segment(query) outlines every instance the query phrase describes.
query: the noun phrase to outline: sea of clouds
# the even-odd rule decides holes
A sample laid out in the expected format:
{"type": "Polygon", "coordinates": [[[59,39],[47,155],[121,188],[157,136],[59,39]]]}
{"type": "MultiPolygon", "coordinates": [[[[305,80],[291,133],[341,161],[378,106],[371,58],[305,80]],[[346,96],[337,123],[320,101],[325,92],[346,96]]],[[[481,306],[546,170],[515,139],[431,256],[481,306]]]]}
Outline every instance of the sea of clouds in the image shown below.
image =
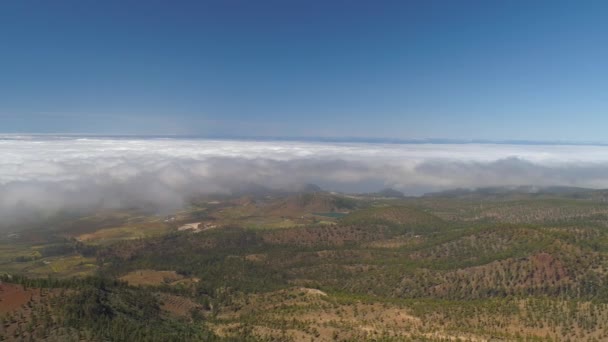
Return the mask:
{"type": "Polygon", "coordinates": [[[115,208],[138,206],[149,206],[162,210],[172,210],[181,207],[188,196],[207,193],[232,193],[253,185],[289,190],[311,182],[327,190],[346,192],[368,192],[390,187],[412,195],[454,188],[531,185],[540,186],[575,186],[595,188],[608,188],[608,146],[578,145],[444,144],[404,144],[213,140],[191,139],[166,139],[79,137],[28,137],[0,136],[0,215],[3,224],[12,224],[27,217],[50,215],[62,209],[115,208]]]}

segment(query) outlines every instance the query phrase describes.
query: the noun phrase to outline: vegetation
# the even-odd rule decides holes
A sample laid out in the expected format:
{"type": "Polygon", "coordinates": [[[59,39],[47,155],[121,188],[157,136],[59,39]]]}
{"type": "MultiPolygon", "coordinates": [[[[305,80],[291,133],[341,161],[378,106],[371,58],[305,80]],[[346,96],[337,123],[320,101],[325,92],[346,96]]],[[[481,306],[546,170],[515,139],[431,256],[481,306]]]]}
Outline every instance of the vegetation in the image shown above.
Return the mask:
{"type": "Polygon", "coordinates": [[[269,197],[225,198],[215,201],[196,200],[191,208],[168,219],[124,213],[112,213],[106,224],[101,214],[89,219],[69,217],[54,230],[30,228],[0,240],[0,272],[5,273],[0,290],[1,339],[170,341],[175,340],[320,340],[431,341],[454,340],[592,341],[608,340],[608,209],[603,193],[579,190],[536,193],[492,190],[477,192],[454,192],[418,198],[364,196],[348,197],[318,193],[269,197]],[[101,243],[83,238],[109,231],[137,231],[101,243]],[[292,223],[265,228],[260,218],[292,223]],[[96,222],[98,228],[78,227],[78,222],[96,222]],[[178,230],[182,225],[194,222],[197,230],[178,230]]]}

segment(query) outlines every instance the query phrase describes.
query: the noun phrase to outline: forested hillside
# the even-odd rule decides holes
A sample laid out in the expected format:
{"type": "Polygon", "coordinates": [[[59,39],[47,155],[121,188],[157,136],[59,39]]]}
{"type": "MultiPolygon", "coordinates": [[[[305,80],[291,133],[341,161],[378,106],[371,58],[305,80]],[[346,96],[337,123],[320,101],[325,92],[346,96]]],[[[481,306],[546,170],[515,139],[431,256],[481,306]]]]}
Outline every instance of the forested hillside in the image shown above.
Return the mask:
{"type": "Polygon", "coordinates": [[[78,219],[64,229],[24,231],[3,240],[5,251],[19,251],[11,259],[6,252],[0,268],[4,273],[0,290],[3,340],[146,341],[223,340],[314,341],[318,340],[433,341],[453,340],[592,341],[608,340],[608,204],[592,192],[574,197],[568,194],[489,196],[479,193],[465,197],[439,194],[417,198],[378,198],[316,194],[298,196],[198,202],[190,209],[167,218],[110,215],[107,222],[78,219]],[[109,231],[128,232],[121,238],[87,238],[92,235],[102,237],[109,231]],[[262,217],[270,222],[289,219],[289,226],[270,224],[264,229],[262,217]],[[135,230],[145,232],[148,225],[151,233],[135,236],[127,234],[135,230]]]}

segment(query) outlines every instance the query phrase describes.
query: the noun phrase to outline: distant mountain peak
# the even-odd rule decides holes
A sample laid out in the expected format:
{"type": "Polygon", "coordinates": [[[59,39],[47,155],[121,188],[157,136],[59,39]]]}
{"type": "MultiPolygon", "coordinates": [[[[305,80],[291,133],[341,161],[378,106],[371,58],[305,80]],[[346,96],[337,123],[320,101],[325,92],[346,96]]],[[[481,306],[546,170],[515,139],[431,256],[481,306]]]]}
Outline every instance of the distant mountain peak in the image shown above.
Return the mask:
{"type": "Polygon", "coordinates": [[[386,197],[390,197],[401,198],[406,196],[401,192],[392,188],[385,188],[380,191],[376,194],[386,197]]]}

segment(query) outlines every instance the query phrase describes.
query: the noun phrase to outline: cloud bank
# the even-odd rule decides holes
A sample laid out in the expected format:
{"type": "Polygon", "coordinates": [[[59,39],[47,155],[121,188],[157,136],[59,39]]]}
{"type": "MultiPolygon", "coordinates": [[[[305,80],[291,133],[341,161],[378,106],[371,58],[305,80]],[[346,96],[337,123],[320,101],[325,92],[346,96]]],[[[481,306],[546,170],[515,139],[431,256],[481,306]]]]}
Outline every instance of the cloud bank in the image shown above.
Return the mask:
{"type": "Polygon", "coordinates": [[[0,137],[0,216],[5,224],[36,215],[41,217],[64,209],[111,208],[146,206],[168,210],[179,208],[188,196],[203,193],[229,193],[253,184],[276,189],[291,189],[306,183],[315,183],[328,190],[348,192],[376,191],[384,187],[391,187],[410,194],[466,187],[537,185],[542,186],[577,186],[595,188],[608,188],[608,146],[469,144],[409,144],[331,143],[272,141],[189,140],[181,139],[129,139],[49,137],[0,137]]]}

